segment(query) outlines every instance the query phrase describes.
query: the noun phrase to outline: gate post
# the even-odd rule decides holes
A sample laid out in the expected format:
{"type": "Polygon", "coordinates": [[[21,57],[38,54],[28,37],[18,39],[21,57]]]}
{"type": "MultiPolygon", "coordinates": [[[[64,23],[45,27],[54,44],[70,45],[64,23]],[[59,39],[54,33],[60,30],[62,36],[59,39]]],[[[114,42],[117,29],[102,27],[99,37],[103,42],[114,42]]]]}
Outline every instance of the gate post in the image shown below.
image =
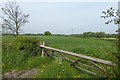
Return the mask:
{"type": "MultiPolygon", "coordinates": [[[[44,48],[42,48],[42,55],[40,56],[44,57],[44,48]]],[[[44,47],[45,43],[45,42],[43,42],[42,44],[44,47]]]]}

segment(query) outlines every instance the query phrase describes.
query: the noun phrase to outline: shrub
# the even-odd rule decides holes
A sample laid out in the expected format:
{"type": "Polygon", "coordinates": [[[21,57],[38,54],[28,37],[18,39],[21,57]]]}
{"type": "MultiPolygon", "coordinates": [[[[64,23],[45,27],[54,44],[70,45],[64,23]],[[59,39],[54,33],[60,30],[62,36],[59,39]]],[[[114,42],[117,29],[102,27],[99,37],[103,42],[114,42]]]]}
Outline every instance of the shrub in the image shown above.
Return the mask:
{"type": "Polygon", "coordinates": [[[36,44],[40,41],[35,38],[22,36],[18,36],[18,38],[17,36],[13,43],[14,47],[12,48],[14,49],[22,51],[25,50],[29,52],[30,53],[32,53],[29,55],[33,55],[36,56],[37,54],[40,50],[40,47],[36,44]]]}
{"type": "Polygon", "coordinates": [[[29,37],[19,36],[17,37],[12,41],[6,42],[3,41],[2,46],[2,53],[3,51],[2,55],[3,59],[2,60],[3,64],[2,65],[3,73],[11,71],[14,69],[18,68],[18,66],[20,67],[24,66],[27,62],[32,56],[36,56],[38,52],[39,54],[40,52],[41,51],[39,46],[37,44],[39,41],[35,38],[29,37]]]}
{"type": "Polygon", "coordinates": [[[37,39],[28,37],[20,36],[19,36],[14,39],[16,40],[12,40],[14,41],[8,43],[7,41],[7,43],[3,42],[2,48],[4,49],[2,50],[9,50],[7,51],[11,50],[11,49],[20,51],[25,50],[29,51],[29,52],[33,54],[31,55],[36,55],[37,53],[40,49],[38,45],[37,44],[39,41],[37,39]]]}

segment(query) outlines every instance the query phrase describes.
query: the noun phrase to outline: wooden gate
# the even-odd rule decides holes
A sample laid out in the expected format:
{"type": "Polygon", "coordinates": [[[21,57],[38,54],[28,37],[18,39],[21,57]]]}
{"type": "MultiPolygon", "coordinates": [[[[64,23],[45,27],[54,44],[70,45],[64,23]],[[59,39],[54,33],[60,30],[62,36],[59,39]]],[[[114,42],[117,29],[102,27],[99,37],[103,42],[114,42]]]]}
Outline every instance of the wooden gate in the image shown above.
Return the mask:
{"type": "Polygon", "coordinates": [[[45,45],[44,41],[41,45],[40,43],[38,44],[39,46],[42,50],[42,57],[46,55],[51,57],[53,58],[58,57],[62,59],[62,60],[66,60],[66,61],[70,62],[70,65],[81,71],[92,75],[104,77],[109,77],[112,75],[108,72],[111,72],[108,70],[111,70],[115,65],[115,64],[109,61],[103,60],[104,59],[95,58],[88,56],[80,54],[75,53],[62,50],[46,46],[45,45]]]}

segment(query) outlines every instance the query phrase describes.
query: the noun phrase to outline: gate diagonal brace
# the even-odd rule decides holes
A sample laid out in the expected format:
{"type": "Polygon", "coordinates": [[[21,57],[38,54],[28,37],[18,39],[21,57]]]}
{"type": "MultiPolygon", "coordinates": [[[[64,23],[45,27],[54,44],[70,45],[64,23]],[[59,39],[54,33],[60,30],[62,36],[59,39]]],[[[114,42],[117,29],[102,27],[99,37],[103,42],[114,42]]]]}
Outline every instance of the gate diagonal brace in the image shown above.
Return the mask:
{"type": "Polygon", "coordinates": [[[77,60],[72,63],[71,62],[71,66],[73,66],[81,60],[82,59],[79,59],[77,60]]]}

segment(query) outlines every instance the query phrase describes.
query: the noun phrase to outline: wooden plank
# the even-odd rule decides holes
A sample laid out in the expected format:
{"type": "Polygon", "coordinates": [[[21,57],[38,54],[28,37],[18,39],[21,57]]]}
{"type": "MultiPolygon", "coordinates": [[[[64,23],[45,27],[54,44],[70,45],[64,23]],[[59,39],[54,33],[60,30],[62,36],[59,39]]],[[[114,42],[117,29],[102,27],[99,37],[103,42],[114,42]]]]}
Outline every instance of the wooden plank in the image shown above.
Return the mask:
{"type": "Polygon", "coordinates": [[[45,49],[44,51],[46,55],[51,57],[55,59],[54,55],[47,53],[47,51],[45,49]]]}
{"type": "MultiPolygon", "coordinates": [[[[77,62],[77,64],[87,67],[93,69],[101,71],[99,70],[101,69],[91,66],[88,65],[83,63],[77,62]]],[[[72,63],[75,61],[73,60],[71,60],[67,58],[64,59],[72,63]]]]}
{"type": "Polygon", "coordinates": [[[101,70],[101,71],[105,73],[106,71],[101,67],[95,63],[91,61],[88,62],[90,62],[95,66],[101,70]]]}
{"type": "MultiPolygon", "coordinates": [[[[82,68],[75,65],[70,65],[72,66],[79,70],[80,70],[85,73],[91,74],[97,76],[95,75],[99,75],[97,73],[93,72],[90,71],[82,68]]],[[[74,61],[67,58],[64,58],[64,60],[66,60],[72,63],[74,62],[74,61]]]]}
{"type": "Polygon", "coordinates": [[[73,66],[77,69],[80,70],[85,73],[91,74],[92,75],[99,76],[97,73],[93,72],[90,71],[77,66],[73,66]]]}
{"type": "Polygon", "coordinates": [[[82,60],[80,59],[79,59],[75,61],[72,60],[72,64],[70,65],[76,65],[74,64],[78,63],[78,61],[82,60]]]}
{"type": "Polygon", "coordinates": [[[42,45],[38,45],[41,47],[47,49],[56,51],[66,54],[71,55],[76,57],[81,58],[95,62],[107,65],[112,66],[116,65],[112,63],[112,62],[100,59],[91,57],[90,56],[86,56],[81,54],[77,54],[75,53],[62,50],[50,47],[42,45]]]}

